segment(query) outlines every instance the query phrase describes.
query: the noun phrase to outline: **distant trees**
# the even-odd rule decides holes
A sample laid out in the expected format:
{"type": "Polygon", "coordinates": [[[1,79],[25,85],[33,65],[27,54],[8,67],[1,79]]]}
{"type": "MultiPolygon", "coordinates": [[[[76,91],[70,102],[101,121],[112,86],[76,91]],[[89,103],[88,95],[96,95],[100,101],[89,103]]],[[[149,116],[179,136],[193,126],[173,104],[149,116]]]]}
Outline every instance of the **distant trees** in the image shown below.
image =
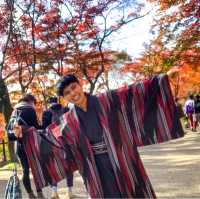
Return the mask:
{"type": "Polygon", "coordinates": [[[153,3],[155,8],[157,6],[156,14],[153,25],[151,31],[154,37],[148,44],[145,44],[145,50],[138,59],[134,60],[134,62],[124,66],[122,70],[124,72],[130,72],[138,75],[142,78],[149,77],[155,74],[165,72],[175,67],[180,70],[179,75],[174,76],[171,81],[175,96],[179,96],[181,97],[185,96],[190,92],[200,92],[200,48],[199,44],[200,38],[200,2],[197,0],[182,1],[160,0],[149,0],[149,2],[153,3]]]}

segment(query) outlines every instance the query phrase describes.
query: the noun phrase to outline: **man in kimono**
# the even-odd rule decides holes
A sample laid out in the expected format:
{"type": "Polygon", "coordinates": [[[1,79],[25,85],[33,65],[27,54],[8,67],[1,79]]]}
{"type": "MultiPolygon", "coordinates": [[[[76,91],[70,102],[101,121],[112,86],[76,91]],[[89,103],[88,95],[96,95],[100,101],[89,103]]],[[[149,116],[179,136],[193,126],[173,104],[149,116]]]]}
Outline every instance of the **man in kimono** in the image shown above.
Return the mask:
{"type": "MultiPolygon", "coordinates": [[[[78,169],[83,178],[89,193],[92,198],[156,198],[156,197],[137,150],[137,147],[162,142],[183,136],[183,132],[177,114],[172,94],[170,89],[167,75],[162,75],[156,76],[151,79],[132,85],[95,96],[84,93],[82,87],[77,79],[74,75],[67,75],[60,80],[58,84],[58,94],[62,96],[68,101],[76,105],[69,112],[63,115],[58,122],[51,125],[48,130],[52,132],[62,147],[69,146],[78,169]]],[[[66,161],[70,164],[70,156],[66,161]]]]}

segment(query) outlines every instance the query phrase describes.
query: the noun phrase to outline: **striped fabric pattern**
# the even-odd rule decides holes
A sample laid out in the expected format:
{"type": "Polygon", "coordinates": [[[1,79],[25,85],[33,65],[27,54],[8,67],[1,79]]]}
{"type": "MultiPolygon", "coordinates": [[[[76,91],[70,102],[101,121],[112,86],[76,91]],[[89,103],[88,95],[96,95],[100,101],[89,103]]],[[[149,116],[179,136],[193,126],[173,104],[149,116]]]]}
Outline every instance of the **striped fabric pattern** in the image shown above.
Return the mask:
{"type": "Polygon", "coordinates": [[[76,170],[76,167],[72,163],[70,168],[66,160],[66,152],[67,148],[63,149],[62,146],[55,138],[47,128],[44,133],[40,130],[38,131],[37,132],[35,128],[30,128],[28,132],[28,133],[23,134],[25,135],[23,141],[23,142],[29,163],[33,176],[35,184],[38,189],[58,182],[66,177],[66,172],[76,170]]]}
{"type": "MultiPolygon", "coordinates": [[[[178,118],[167,75],[160,75],[139,83],[105,93],[99,95],[96,99],[100,105],[100,109],[97,109],[103,131],[104,139],[107,147],[109,158],[111,162],[117,184],[123,198],[156,198],[156,197],[137,150],[137,147],[142,146],[159,143],[183,136],[183,131],[178,118]]],[[[62,147],[69,147],[73,155],[75,163],[72,158],[67,158],[66,161],[68,166],[73,163],[77,166],[80,173],[84,179],[91,197],[94,198],[104,198],[100,179],[91,145],[81,128],[75,108],[73,108],[61,118],[59,122],[51,125],[48,129],[62,147]]],[[[36,170],[35,165],[36,159],[30,159],[32,171],[36,170]]],[[[36,173],[40,176],[40,171],[36,173]]],[[[31,156],[28,149],[28,155],[31,156]]],[[[26,142],[30,139],[29,137],[26,142]]],[[[40,182],[40,184],[45,184],[40,182]]]]}

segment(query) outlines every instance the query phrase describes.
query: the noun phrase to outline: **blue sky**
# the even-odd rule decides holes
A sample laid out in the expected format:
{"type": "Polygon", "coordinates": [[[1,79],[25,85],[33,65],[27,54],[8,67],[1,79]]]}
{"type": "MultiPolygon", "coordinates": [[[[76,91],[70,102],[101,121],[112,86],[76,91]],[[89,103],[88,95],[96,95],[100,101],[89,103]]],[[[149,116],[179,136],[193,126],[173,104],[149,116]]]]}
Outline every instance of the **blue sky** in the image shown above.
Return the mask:
{"type": "Polygon", "coordinates": [[[143,43],[145,42],[149,43],[148,42],[152,37],[151,33],[149,32],[153,21],[154,12],[151,5],[147,3],[145,3],[145,7],[142,11],[142,13],[146,13],[151,10],[152,10],[149,14],[142,18],[134,21],[129,24],[124,26],[120,31],[114,34],[110,37],[111,45],[111,47],[115,50],[125,50],[128,54],[132,56],[132,58],[138,57],[140,53],[144,51],[143,43]]]}

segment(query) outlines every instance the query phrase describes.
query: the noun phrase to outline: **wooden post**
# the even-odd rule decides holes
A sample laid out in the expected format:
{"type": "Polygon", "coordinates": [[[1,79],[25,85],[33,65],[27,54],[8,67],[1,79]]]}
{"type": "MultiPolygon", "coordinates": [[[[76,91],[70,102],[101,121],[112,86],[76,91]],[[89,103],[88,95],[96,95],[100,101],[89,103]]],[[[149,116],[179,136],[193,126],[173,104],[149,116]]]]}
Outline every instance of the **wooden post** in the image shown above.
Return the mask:
{"type": "Polygon", "coordinates": [[[5,142],[6,141],[2,140],[3,150],[3,154],[4,158],[3,161],[6,161],[6,155],[5,146],[5,142]]]}

